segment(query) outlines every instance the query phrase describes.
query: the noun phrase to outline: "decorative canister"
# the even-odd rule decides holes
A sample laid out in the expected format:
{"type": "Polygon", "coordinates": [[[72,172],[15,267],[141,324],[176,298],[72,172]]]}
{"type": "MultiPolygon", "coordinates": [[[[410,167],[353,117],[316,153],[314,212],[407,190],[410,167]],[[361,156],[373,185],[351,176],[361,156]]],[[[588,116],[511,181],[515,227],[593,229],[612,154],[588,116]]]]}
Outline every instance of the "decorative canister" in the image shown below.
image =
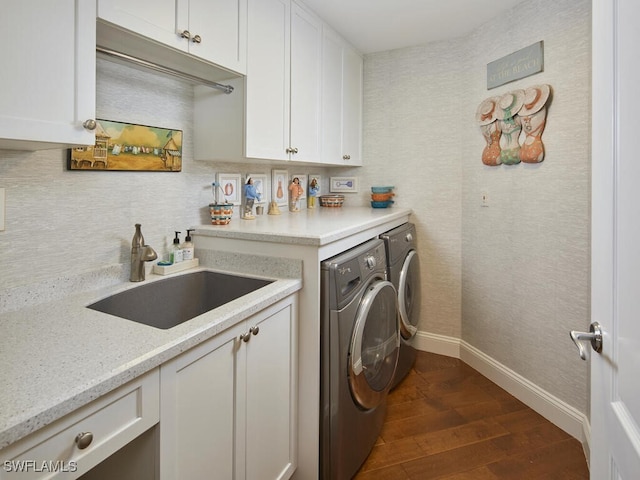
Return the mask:
{"type": "Polygon", "coordinates": [[[344,195],[335,195],[321,195],[319,198],[321,207],[332,207],[337,208],[342,207],[345,198],[344,195]]]}
{"type": "Polygon", "coordinates": [[[212,225],[226,225],[230,223],[233,213],[233,203],[213,204],[209,204],[212,225]]]}

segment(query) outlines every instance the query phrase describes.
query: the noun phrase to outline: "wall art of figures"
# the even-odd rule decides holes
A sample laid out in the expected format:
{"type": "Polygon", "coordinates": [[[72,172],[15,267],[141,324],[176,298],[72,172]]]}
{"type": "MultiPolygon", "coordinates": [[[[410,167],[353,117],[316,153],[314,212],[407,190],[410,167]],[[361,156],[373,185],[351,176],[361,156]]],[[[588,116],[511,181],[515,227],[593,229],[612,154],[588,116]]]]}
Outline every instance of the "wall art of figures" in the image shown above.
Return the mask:
{"type": "Polygon", "coordinates": [[[488,98],[482,101],[478,107],[476,114],[476,120],[485,139],[486,145],[482,153],[482,163],[489,166],[512,165],[522,162],[527,163],[539,163],[543,161],[545,155],[544,146],[541,138],[546,123],[547,105],[551,96],[551,86],[546,84],[540,84],[524,89],[513,90],[502,95],[488,98]]]}

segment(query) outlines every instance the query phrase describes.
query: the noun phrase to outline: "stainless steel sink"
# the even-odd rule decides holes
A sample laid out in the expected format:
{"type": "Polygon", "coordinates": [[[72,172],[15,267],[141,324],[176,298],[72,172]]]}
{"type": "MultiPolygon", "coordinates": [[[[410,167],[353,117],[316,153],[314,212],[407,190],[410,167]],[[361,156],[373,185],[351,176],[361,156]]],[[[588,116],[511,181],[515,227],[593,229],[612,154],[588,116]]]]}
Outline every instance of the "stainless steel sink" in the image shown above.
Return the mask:
{"type": "Polygon", "coordinates": [[[267,285],[273,281],[207,271],[200,271],[144,284],[106,298],[88,306],[88,308],[161,329],[168,329],[218,307],[267,285]]]}

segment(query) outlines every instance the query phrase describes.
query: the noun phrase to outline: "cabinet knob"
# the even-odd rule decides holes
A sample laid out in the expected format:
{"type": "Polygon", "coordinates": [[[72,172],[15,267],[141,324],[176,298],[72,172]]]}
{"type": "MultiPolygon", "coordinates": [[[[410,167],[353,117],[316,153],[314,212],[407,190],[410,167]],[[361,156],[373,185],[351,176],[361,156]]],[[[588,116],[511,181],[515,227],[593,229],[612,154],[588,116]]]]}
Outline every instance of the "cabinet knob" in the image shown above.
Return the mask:
{"type": "Polygon", "coordinates": [[[251,330],[248,332],[240,335],[240,339],[244,342],[249,342],[249,341],[251,338],[251,330]]]}
{"type": "Polygon", "coordinates": [[[346,154],[342,156],[343,160],[350,160],[351,156],[350,158],[350,155],[346,155],[346,154]]]}
{"type": "Polygon", "coordinates": [[[254,336],[259,334],[259,326],[254,326],[249,329],[250,334],[251,332],[254,336]]]}
{"type": "Polygon", "coordinates": [[[180,35],[181,35],[181,38],[190,39],[191,37],[191,35],[189,31],[187,30],[183,30],[180,35]]]}
{"type": "Polygon", "coordinates": [[[195,43],[201,43],[202,40],[200,36],[199,35],[195,35],[192,39],[192,42],[195,43]]]}
{"type": "Polygon", "coordinates": [[[77,445],[80,450],[87,448],[92,442],[93,438],[93,434],[90,432],[80,432],[75,438],[75,442],[77,445]]]}
{"type": "Polygon", "coordinates": [[[87,120],[83,122],[83,127],[88,130],[90,130],[92,131],[96,129],[97,125],[97,124],[96,120],[92,119],[87,119],[87,120]]]}

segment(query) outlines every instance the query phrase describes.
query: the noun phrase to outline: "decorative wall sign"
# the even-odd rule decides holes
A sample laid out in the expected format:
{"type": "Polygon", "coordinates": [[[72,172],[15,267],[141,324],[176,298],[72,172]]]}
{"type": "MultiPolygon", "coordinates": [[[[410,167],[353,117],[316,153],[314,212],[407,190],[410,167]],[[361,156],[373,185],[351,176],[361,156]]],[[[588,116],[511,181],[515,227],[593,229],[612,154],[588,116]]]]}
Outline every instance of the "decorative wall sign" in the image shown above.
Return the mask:
{"type": "Polygon", "coordinates": [[[543,71],[543,41],[540,41],[518,51],[487,64],[487,89],[491,89],[510,82],[527,77],[536,73],[543,71]]]}
{"type": "Polygon", "coordinates": [[[357,177],[330,177],[330,192],[358,192],[357,177]]]}
{"type": "Polygon", "coordinates": [[[182,166],[182,131],[169,129],[104,120],[97,120],[97,126],[95,131],[96,141],[94,146],[84,147],[78,147],[70,149],[68,165],[68,170],[79,170],[138,171],[179,172],[182,166]]]}
{"type": "Polygon", "coordinates": [[[544,146],[541,138],[546,122],[546,108],[551,95],[551,86],[546,84],[532,86],[524,90],[514,90],[501,96],[491,97],[482,101],[478,107],[476,114],[476,118],[486,142],[482,155],[482,163],[489,166],[496,166],[501,164],[512,165],[522,162],[529,163],[539,163],[543,161],[545,155],[544,146]],[[524,140],[520,138],[524,131],[524,140]]]}

